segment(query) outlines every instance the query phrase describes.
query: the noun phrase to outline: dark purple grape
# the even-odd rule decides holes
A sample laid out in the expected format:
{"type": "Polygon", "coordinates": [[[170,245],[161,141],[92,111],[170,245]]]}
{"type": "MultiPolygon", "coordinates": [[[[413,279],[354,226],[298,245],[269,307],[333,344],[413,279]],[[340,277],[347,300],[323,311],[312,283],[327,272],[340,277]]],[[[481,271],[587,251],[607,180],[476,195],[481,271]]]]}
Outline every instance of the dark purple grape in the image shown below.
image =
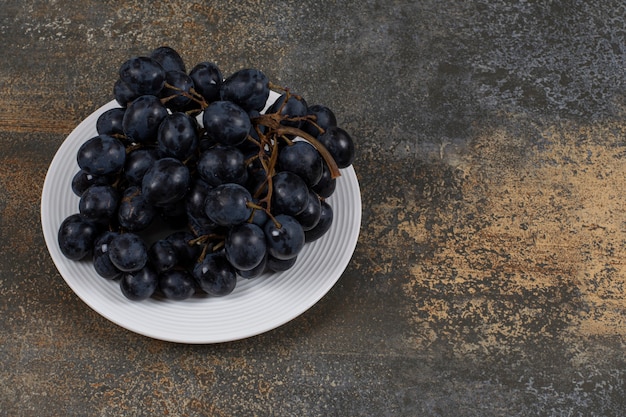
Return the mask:
{"type": "Polygon", "coordinates": [[[197,236],[208,234],[213,232],[217,226],[214,222],[209,219],[205,212],[205,201],[208,192],[212,187],[199,178],[194,181],[185,197],[185,205],[188,224],[187,224],[191,231],[197,236]]]}
{"type": "Polygon", "coordinates": [[[129,272],[123,274],[120,280],[120,288],[123,295],[130,300],[139,301],[150,298],[155,292],[158,286],[158,275],[150,266],[146,266],[137,271],[129,272]]]}
{"type": "Polygon", "coordinates": [[[109,257],[112,263],[119,269],[124,272],[129,272],[136,271],[144,267],[148,260],[147,249],[145,244],[141,237],[134,233],[123,233],[113,238],[110,242],[108,248],[109,257]]]}
{"type": "Polygon", "coordinates": [[[195,91],[201,95],[207,103],[209,103],[220,100],[220,90],[223,80],[222,73],[216,64],[209,62],[200,62],[190,72],[189,74],[194,84],[195,91]]]}
{"type": "Polygon", "coordinates": [[[141,185],[143,177],[149,168],[160,158],[157,150],[152,148],[139,148],[131,151],[127,154],[124,169],[124,175],[129,184],[134,185],[141,185]]]}
{"type": "Polygon", "coordinates": [[[208,136],[224,145],[236,146],[244,142],[251,128],[251,121],[245,110],[232,102],[228,101],[215,101],[208,105],[204,110],[202,118],[204,127],[208,136]]]}
{"type": "Polygon", "coordinates": [[[115,187],[108,185],[95,185],[88,188],[81,196],[79,203],[79,212],[89,219],[94,221],[106,223],[116,214],[119,201],[119,193],[115,187]]]}
{"type": "Polygon", "coordinates": [[[268,256],[267,251],[261,261],[257,266],[249,270],[236,270],[237,275],[241,276],[243,278],[248,279],[252,279],[257,277],[261,275],[266,271],[267,267],[267,262],[268,256]]]}
{"type": "Polygon", "coordinates": [[[316,137],[323,132],[320,132],[320,127],[324,132],[331,127],[337,126],[337,121],[335,115],[328,107],[321,105],[313,105],[308,107],[308,114],[315,116],[314,124],[306,121],[302,126],[301,129],[312,136],[316,137]]]}
{"type": "Polygon", "coordinates": [[[200,178],[197,178],[193,180],[189,190],[185,197],[187,213],[194,216],[206,215],[205,210],[205,203],[207,194],[212,187],[200,178]]]}
{"type": "Polygon", "coordinates": [[[283,260],[289,259],[298,255],[304,246],[305,240],[305,235],[301,226],[295,218],[284,214],[280,214],[274,217],[276,221],[268,221],[264,227],[264,232],[266,237],[268,254],[275,258],[283,260]]]}
{"type": "Polygon", "coordinates": [[[197,164],[198,175],[209,185],[214,186],[226,183],[232,183],[245,184],[247,177],[247,172],[244,155],[238,148],[231,146],[215,146],[202,153],[197,164]]]}
{"type": "Polygon", "coordinates": [[[258,225],[251,223],[241,223],[230,228],[229,232],[225,240],[225,253],[228,260],[237,270],[246,271],[255,268],[262,261],[266,254],[266,245],[264,232],[258,225]]]}
{"type": "Polygon", "coordinates": [[[177,71],[168,71],[166,74],[166,84],[158,96],[163,99],[168,99],[164,102],[164,106],[174,111],[180,111],[185,110],[192,100],[190,96],[191,91],[194,87],[193,81],[185,72],[177,71]]]}
{"type": "Polygon", "coordinates": [[[93,258],[93,262],[94,268],[98,275],[108,279],[115,279],[121,275],[121,271],[113,265],[108,255],[108,247],[112,239],[118,235],[118,232],[106,231],[94,241],[93,258]]]}
{"type": "Polygon", "coordinates": [[[167,108],[161,102],[159,98],[153,95],[142,95],[129,104],[126,110],[123,120],[123,129],[125,134],[131,142],[142,143],[152,143],[156,142],[157,135],[160,124],[165,119],[168,114],[167,108]]]}
{"type": "Polygon", "coordinates": [[[186,72],[186,69],[184,61],[177,51],[171,47],[167,46],[160,46],[151,51],[149,57],[159,63],[165,71],[179,71],[186,72]]]}
{"type": "Polygon", "coordinates": [[[260,70],[254,69],[242,69],[234,73],[224,80],[220,90],[220,95],[221,99],[233,102],[247,111],[252,110],[260,111],[264,109],[266,103],[269,96],[269,79],[260,70]]]}
{"type": "Polygon", "coordinates": [[[188,231],[176,231],[167,236],[166,240],[172,244],[176,252],[176,256],[180,265],[187,266],[195,262],[202,252],[202,247],[197,245],[192,245],[191,241],[196,237],[188,231]]]}
{"type": "Polygon", "coordinates": [[[182,162],[174,158],[167,157],[157,160],[151,168],[146,172],[142,181],[142,193],[145,199],[150,203],[156,206],[163,206],[171,204],[183,198],[188,190],[191,178],[189,170],[182,162]]]}
{"type": "Polygon", "coordinates": [[[117,173],[123,168],[125,162],[126,152],[124,145],[120,140],[108,135],[98,135],[88,140],[81,145],[77,153],[77,162],[80,168],[87,173],[96,176],[102,176],[117,173]]]}
{"type": "Polygon", "coordinates": [[[165,70],[157,61],[149,57],[140,56],[131,58],[122,64],[119,70],[120,79],[128,85],[131,90],[140,95],[158,95],[165,83],[165,70]]]}
{"type": "Polygon", "coordinates": [[[278,259],[270,255],[269,255],[267,260],[267,264],[266,266],[270,271],[277,272],[287,271],[289,269],[295,264],[297,260],[297,256],[288,259],[282,260],[283,259],[278,259]]]}
{"type": "Polygon", "coordinates": [[[113,93],[116,101],[122,108],[126,108],[130,103],[141,95],[132,90],[130,86],[120,79],[117,79],[114,85],[113,93]]]}
{"type": "Polygon", "coordinates": [[[142,194],[140,186],[130,186],[124,190],[117,212],[117,219],[120,226],[132,232],[138,232],[147,229],[153,222],[156,216],[156,211],[153,205],[146,201],[142,194]]]}
{"type": "Polygon", "coordinates": [[[294,216],[301,212],[305,209],[308,202],[309,192],[307,185],[298,175],[288,171],[281,171],[274,175],[272,179],[273,188],[272,199],[272,208],[273,212],[294,216]]]}
{"type": "Polygon", "coordinates": [[[178,269],[170,269],[159,274],[158,287],[166,298],[179,301],[187,299],[194,295],[195,291],[195,282],[192,276],[186,270],[178,269]]]}
{"type": "Polygon", "coordinates": [[[252,200],[250,193],[243,186],[236,184],[222,184],[210,190],[207,194],[205,205],[205,211],[209,219],[222,226],[232,226],[244,222],[250,218],[252,210],[248,205],[252,200]]]}
{"type": "Polygon", "coordinates": [[[330,228],[332,224],[333,220],[333,211],[331,206],[325,201],[321,201],[321,209],[320,218],[316,226],[312,229],[305,232],[305,242],[311,242],[316,240],[323,236],[330,228]]]}
{"type": "Polygon", "coordinates": [[[94,185],[109,185],[113,183],[113,179],[108,176],[95,176],[88,173],[81,169],[76,173],[72,179],[71,186],[72,190],[79,198],[85,190],[94,185]]]}
{"type": "Polygon", "coordinates": [[[323,172],[323,159],[317,150],[310,143],[303,141],[296,141],[290,146],[286,146],[281,149],[278,159],[278,171],[289,171],[294,173],[301,177],[308,186],[315,184],[320,180],[323,172]]]}
{"type": "Polygon", "coordinates": [[[122,124],[123,119],[125,111],[125,108],[112,108],[102,113],[98,118],[96,124],[96,129],[99,135],[103,135],[104,134],[112,136],[120,135],[124,135],[122,124]]]}
{"type": "Polygon", "coordinates": [[[308,203],[304,210],[295,216],[296,219],[300,224],[305,232],[312,229],[316,226],[319,221],[321,214],[321,203],[319,198],[317,194],[313,191],[309,189],[309,194],[308,203]]]}
{"type": "Polygon", "coordinates": [[[321,198],[327,198],[331,196],[334,192],[336,188],[336,179],[332,177],[329,169],[327,163],[323,160],[323,170],[322,175],[319,181],[310,188],[317,193],[321,198]]]}
{"type": "Polygon", "coordinates": [[[171,269],[177,265],[178,260],[175,249],[171,242],[164,239],[159,239],[150,246],[148,250],[148,258],[150,263],[157,273],[160,273],[171,269]]]}
{"type": "Polygon", "coordinates": [[[353,141],[349,134],[344,130],[336,126],[335,127],[331,127],[322,134],[318,136],[318,139],[331,155],[339,168],[345,168],[351,165],[355,156],[355,149],[353,141]]]}
{"type": "Polygon", "coordinates": [[[71,215],[64,219],[59,228],[57,237],[60,250],[65,257],[71,260],[77,261],[82,259],[92,253],[95,240],[100,232],[99,228],[97,224],[87,219],[81,214],[76,213],[71,215]]]}
{"type": "MultiPolygon", "coordinates": [[[[298,118],[306,116],[308,113],[308,107],[306,101],[301,97],[291,94],[287,100],[287,93],[282,93],[268,109],[266,113],[279,113],[284,116],[292,118],[298,118]]],[[[287,126],[300,128],[303,123],[303,120],[284,120],[280,123],[287,126]]]]}
{"type": "Polygon", "coordinates": [[[172,157],[183,161],[187,159],[196,151],[199,142],[198,127],[196,120],[185,113],[179,112],[174,112],[166,117],[162,122],[158,130],[157,138],[158,148],[162,155],[172,157]]]}
{"type": "Polygon", "coordinates": [[[215,253],[206,255],[201,263],[197,263],[193,271],[193,275],[200,288],[208,294],[214,296],[224,296],[230,294],[235,289],[237,280],[236,271],[223,254],[215,253]]]}

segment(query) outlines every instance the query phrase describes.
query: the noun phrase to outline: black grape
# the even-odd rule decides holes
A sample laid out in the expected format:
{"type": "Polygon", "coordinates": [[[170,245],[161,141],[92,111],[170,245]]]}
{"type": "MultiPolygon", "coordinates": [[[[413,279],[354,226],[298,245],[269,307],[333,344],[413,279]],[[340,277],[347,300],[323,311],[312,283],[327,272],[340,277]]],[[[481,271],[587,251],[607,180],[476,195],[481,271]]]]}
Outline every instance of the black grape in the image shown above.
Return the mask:
{"type": "Polygon", "coordinates": [[[221,100],[233,102],[247,111],[254,110],[260,111],[264,109],[266,103],[269,96],[269,79],[259,69],[241,69],[228,77],[223,83],[220,90],[221,100]]]}
{"type": "Polygon", "coordinates": [[[289,171],[294,173],[301,177],[308,186],[318,183],[321,178],[323,171],[323,159],[317,150],[309,143],[305,141],[296,141],[290,146],[285,146],[280,152],[278,160],[278,170],[283,171],[289,171]]]}
{"type": "Polygon", "coordinates": [[[177,159],[169,157],[158,159],[153,165],[145,174],[142,181],[142,193],[145,199],[150,203],[157,206],[164,206],[176,202],[184,197],[188,189],[190,182],[190,173],[188,168],[181,162],[177,159]]]}
{"type": "Polygon", "coordinates": [[[157,61],[149,57],[140,56],[131,58],[123,63],[119,70],[119,76],[122,81],[127,84],[131,90],[140,95],[158,95],[165,83],[165,70],[157,61]]]}
{"type": "Polygon", "coordinates": [[[248,279],[252,279],[257,277],[261,275],[266,271],[267,267],[268,254],[266,252],[261,261],[257,266],[249,270],[236,270],[237,275],[243,278],[248,279]]]}
{"type": "Polygon", "coordinates": [[[287,215],[282,214],[275,216],[275,221],[268,221],[264,228],[267,243],[268,253],[275,258],[285,260],[297,256],[304,246],[305,240],[305,233],[296,219],[287,215]]]}
{"type": "Polygon", "coordinates": [[[80,197],[86,189],[94,185],[108,185],[112,184],[114,180],[108,176],[95,176],[88,173],[81,169],[76,173],[72,179],[71,183],[71,187],[74,194],[80,197]]]}
{"type": "Polygon", "coordinates": [[[301,128],[307,133],[316,138],[320,133],[321,135],[320,128],[325,131],[331,127],[337,126],[337,122],[335,114],[327,107],[322,105],[311,105],[308,109],[308,114],[315,116],[314,124],[309,122],[304,122],[301,128]]]}
{"type": "Polygon", "coordinates": [[[225,183],[237,183],[243,185],[247,179],[247,170],[243,153],[238,148],[231,146],[215,146],[202,153],[197,163],[197,168],[199,176],[208,184],[212,186],[216,186],[225,183]]]}
{"type": "Polygon", "coordinates": [[[324,160],[323,162],[323,170],[322,175],[318,182],[310,187],[311,189],[317,193],[320,197],[324,198],[328,198],[333,194],[336,189],[336,179],[332,177],[328,166],[324,160]]]}
{"type": "Polygon", "coordinates": [[[140,301],[150,298],[155,292],[158,286],[158,275],[150,266],[146,266],[137,271],[129,272],[123,274],[120,280],[120,288],[123,295],[127,298],[134,301],[140,301]]]}
{"type": "Polygon", "coordinates": [[[338,168],[346,168],[352,164],[355,156],[355,149],[353,141],[349,134],[341,128],[336,126],[330,128],[318,137],[318,139],[330,153],[337,164],[338,168]]]}
{"type": "Polygon", "coordinates": [[[124,190],[117,213],[117,219],[120,226],[132,232],[138,232],[147,229],[153,222],[156,216],[156,211],[153,205],[147,202],[142,194],[140,186],[130,186],[124,190]]]}
{"type": "Polygon", "coordinates": [[[113,186],[107,185],[95,185],[88,188],[81,196],[79,203],[79,212],[89,219],[95,221],[106,223],[116,214],[119,200],[119,193],[113,186]]]}
{"type": "Polygon", "coordinates": [[[99,135],[103,135],[104,134],[112,136],[120,135],[124,135],[122,124],[123,119],[125,111],[125,108],[113,108],[106,111],[99,116],[96,123],[96,129],[99,135]]]}
{"type": "Polygon", "coordinates": [[[320,218],[316,226],[312,229],[305,232],[305,242],[311,242],[316,240],[323,236],[330,228],[332,224],[333,220],[333,211],[331,206],[325,201],[321,201],[321,209],[320,218]]]}
{"type": "Polygon", "coordinates": [[[177,231],[170,234],[165,238],[174,247],[179,264],[183,266],[189,265],[196,261],[200,255],[202,250],[201,246],[190,244],[195,237],[190,231],[177,231]]]}
{"type": "Polygon", "coordinates": [[[295,216],[296,220],[300,223],[302,227],[305,232],[312,229],[316,226],[320,219],[321,215],[321,203],[319,198],[317,194],[313,191],[309,189],[309,196],[307,205],[303,211],[295,216]]]}
{"type": "Polygon", "coordinates": [[[246,138],[251,128],[251,122],[249,117],[244,109],[230,101],[216,101],[208,105],[204,110],[202,118],[204,127],[209,137],[224,145],[230,145],[235,146],[241,144],[246,138]]]}
{"type": "Polygon", "coordinates": [[[282,260],[284,259],[278,259],[270,255],[268,255],[266,267],[271,271],[276,272],[280,272],[289,270],[290,268],[294,266],[297,260],[297,256],[292,257],[288,259],[282,260]]]}
{"type": "Polygon", "coordinates": [[[197,177],[192,183],[188,192],[185,197],[186,207],[188,214],[190,214],[197,217],[197,216],[206,215],[205,210],[205,203],[207,194],[209,190],[213,188],[213,186],[211,186],[201,179],[197,177]]]}
{"type": "Polygon", "coordinates": [[[125,146],[120,140],[108,135],[99,135],[88,140],[81,145],[77,153],[77,162],[80,168],[87,173],[96,176],[102,176],[117,173],[123,168],[125,162],[126,152],[125,146]]]}
{"type": "Polygon", "coordinates": [[[112,239],[118,235],[118,232],[109,231],[105,231],[94,241],[93,258],[93,262],[94,268],[98,274],[98,275],[108,279],[116,279],[121,275],[121,271],[112,263],[108,255],[108,247],[112,239]]]}
{"type": "Polygon", "coordinates": [[[66,258],[77,261],[92,253],[94,242],[99,233],[99,226],[95,223],[87,219],[81,214],[76,213],[71,215],[64,219],[60,226],[58,233],[58,241],[60,250],[66,258]]]}
{"type": "Polygon", "coordinates": [[[236,286],[237,278],[236,272],[234,268],[228,261],[224,255],[219,253],[214,253],[206,255],[202,262],[196,264],[193,271],[193,275],[200,288],[208,294],[214,296],[224,296],[230,294],[236,286]]]}
{"type": "Polygon", "coordinates": [[[126,108],[131,102],[141,95],[132,90],[130,86],[120,79],[117,79],[114,85],[113,93],[116,101],[122,108],[126,108]]]}
{"type": "Polygon", "coordinates": [[[161,123],[168,114],[166,107],[162,104],[159,98],[153,95],[142,95],[129,104],[125,112],[123,120],[123,129],[125,134],[131,142],[142,143],[155,143],[158,130],[161,123]]]}
{"type": "Polygon", "coordinates": [[[180,269],[170,269],[159,274],[158,287],[166,298],[180,301],[191,297],[195,292],[195,282],[193,278],[186,270],[180,269]]]}
{"type": "Polygon", "coordinates": [[[186,72],[186,67],[184,61],[178,52],[174,49],[168,46],[162,46],[156,48],[152,50],[149,56],[151,58],[160,64],[165,71],[177,71],[186,72]]]}
{"type": "Polygon", "coordinates": [[[164,106],[174,111],[180,111],[185,110],[192,100],[191,95],[191,91],[194,87],[193,80],[185,72],[177,71],[168,71],[166,74],[166,84],[159,94],[159,97],[165,100],[164,106]]]}
{"type": "Polygon", "coordinates": [[[181,160],[185,160],[191,156],[196,150],[199,142],[198,127],[196,120],[185,113],[179,112],[175,112],[165,117],[159,127],[157,136],[158,148],[162,155],[172,157],[181,160]]]}
{"type": "Polygon", "coordinates": [[[189,74],[194,84],[195,91],[202,96],[207,103],[209,103],[220,100],[220,90],[223,80],[222,73],[216,64],[209,62],[201,62],[192,69],[189,74]]]}
{"type": "Polygon", "coordinates": [[[194,181],[185,197],[185,205],[188,224],[189,229],[197,236],[208,234],[214,231],[217,226],[214,222],[209,219],[205,212],[205,201],[208,192],[212,187],[199,178],[194,181]]]}
{"type": "Polygon", "coordinates": [[[308,203],[309,193],[307,185],[298,175],[288,171],[281,171],[274,175],[272,179],[273,188],[272,199],[272,209],[277,213],[281,213],[294,216],[303,211],[308,203]]]}
{"type": "Polygon", "coordinates": [[[142,268],[146,265],[148,258],[146,245],[140,236],[134,233],[129,233],[120,234],[112,239],[109,244],[108,249],[109,258],[115,267],[124,272],[129,272],[136,271],[142,268]]]}
{"type": "Polygon", "coordinates": [[[205,206],[205,211],[209,219],[222,226],[231,226],[245,222],[252,215],[252,209],[248,205],[252,200],[250,193],[243,186],[236,184],[222,184],[208,191],[205,206]]]}
{"type": "MultiPolygon", "coordinates": [[[[292,118],[300,118],[306,116],[308,113],[308,107],[306,101],[301,97],[292,94],[282,93],[268,109],[266,113],[279,113],[282,115],[292,118]]],[[[289,120],[283,120],[281,123],[287,126],[297,127],[297,128],[301,127],[303,120],[297,120],[293,121],[289,120]]]]}
{"type": "Polygon", "coordinates": [[[265,236],[263,231],[258,225],[251,223],[241,223],[231,228],[226,238],[224,246],[227,259],[236,269],[244,271],[253,269],[262,261],[266,254],[266,249],[265,236]]]}
{"type": "Polygon", "coordinates": [[[171,269],[177,265],[178,261],[176,254],[176,250],[170,241],[165,239],[161,239],[154,242],[148,249],[148,258],[150,263],[156,271],[158,273],[171,269]]]}
{"type": "Polygon", "coordinates": [[[160,158],[157,150],[152,148],[139,148],[131,151],[127,154],[124,169],[124,175],[129,184],[134,185],[141,185],[143,177],[149,168],[160,158]]]}

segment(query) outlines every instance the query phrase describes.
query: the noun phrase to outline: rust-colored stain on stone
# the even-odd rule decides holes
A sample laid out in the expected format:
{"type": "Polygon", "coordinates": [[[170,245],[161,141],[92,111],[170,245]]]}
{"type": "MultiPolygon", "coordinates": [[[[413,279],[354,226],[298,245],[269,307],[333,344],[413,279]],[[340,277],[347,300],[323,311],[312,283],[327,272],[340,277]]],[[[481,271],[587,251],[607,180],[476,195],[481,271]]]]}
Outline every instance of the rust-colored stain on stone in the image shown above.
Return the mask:
{"type": "Polygon", "coordinates": [[[35,241],[39,236],[33,233],[32,226],[28,222],[28,216],[38,217],[41,192],[40,175],[34,175],[38,170],[41,174],[40,165],[36,162],[30,161],[24,158],[0,158],[0,230],[6,243],[10,245],[14,254],[26,254],[30,252],[37,246],[35,241]],[[9,227],[12,233],[7,233],[9,227]]]}
{"type": "MultiPolygon", "coordinates": [[[[413,301],[411,315],[415,328],[415,343],[426,347],[441,338],[452,344],[458,355],[502,353],[547,339],[586,337],[597,335],[626,335],[626,279],[623,266],[626,225],[621,194],[626,187],[625,145],[621,140],[624,134],[623,126],[597,123],[589,126],[569,125],[541,127],[536,125],[541,142],[525,149],[517,148],[515,132],[502,128],[484,129],[474,139],[470,150],[459,162],[459,167],[441,167],[442,183],[448,182],[435,205],[431,189],[420,188],[417,180],[414,203],[408,200],[406,212],[417,214],[399,222],[398,229],[411,237],[418,246],[432,249],[409,268],[411,277],[402,288],[413,301]],[[445,180],[445,176],[456,176],[455,181],[445,180]]],[[[439,175],[436,169],[427,175],[439,175]]],[[[431,178],[429,184],[440,182],[431,178]]]]}

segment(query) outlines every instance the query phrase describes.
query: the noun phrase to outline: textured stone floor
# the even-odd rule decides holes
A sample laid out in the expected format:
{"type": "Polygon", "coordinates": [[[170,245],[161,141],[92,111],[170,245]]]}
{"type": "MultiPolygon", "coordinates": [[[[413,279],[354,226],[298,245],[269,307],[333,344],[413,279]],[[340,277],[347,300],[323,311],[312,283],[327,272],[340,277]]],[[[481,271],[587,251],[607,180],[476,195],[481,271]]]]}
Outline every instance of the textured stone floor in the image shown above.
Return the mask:
{"type": "Polygon", "coordinates": [[[626,6],[621,1],[460,1],[228,2],[6,1],[0,3],[0,234],[0,416],[119,415],[246,416],[621,416],[626,408],[626,267],[626,196],[626,93],[626,6]],[[329,105],[357,142],[358,154],[354,164],[362,190],[363,216],[360,239],[351,263],[333,289],[309,311],[276,330],[242,341],[213,345],[172,344],[136,335],[100,317],[75,296],[55,268],[44,243],[40,225],[40,195],[47,168],[61,142],[81,120],[112,98],[112,85],[120,62],[165,44],[176,48],[187,62],[215,61],[226,74],[243,67],[260,67],[274,82],[293,88],[310,101],[329,105]]]}

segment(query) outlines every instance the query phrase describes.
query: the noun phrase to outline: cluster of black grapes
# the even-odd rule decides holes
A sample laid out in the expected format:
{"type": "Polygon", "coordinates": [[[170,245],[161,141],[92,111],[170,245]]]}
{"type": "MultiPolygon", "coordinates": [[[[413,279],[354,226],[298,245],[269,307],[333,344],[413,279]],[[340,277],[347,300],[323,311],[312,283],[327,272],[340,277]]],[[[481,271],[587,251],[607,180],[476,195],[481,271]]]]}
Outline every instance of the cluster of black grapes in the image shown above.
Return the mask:
{"type": "Polygon", "coordinates": [[[183,59],[174,49],[163,45],[146,56],[133,57],[121,64],[113,95],[120,106],[102,113],[96,122],[97,135],[81,145],[77,152],[78,171],[71,181],[72,190],[80,198],[78,212],[64,219],[58,231],[58,243],[63,254],[72,261],[92,257],[94,269],[101,277],[118,280],[123,294],[133,301],[159,295],[170,299],[183,300],[199,291],[215,296],[226,296],[235,288],[238,276],[250,279],[269,271],[284,271],[293,266],[303,246],[327,233],[333,219],[332,207],[324,200],[334,192],[339,170],[352,164],[355,150],[352,139],[338,124],[332,111],[323,105],[308,105],[302,97],[272,84],[258,69],[242,69],[224,79],[219,68],[212,62],[201,62],[187,72],[183,59]],[[271,89],[281,95],[264,113],[271,89]],[[155,238],[155,227],[162,234],[155,238]]]}

